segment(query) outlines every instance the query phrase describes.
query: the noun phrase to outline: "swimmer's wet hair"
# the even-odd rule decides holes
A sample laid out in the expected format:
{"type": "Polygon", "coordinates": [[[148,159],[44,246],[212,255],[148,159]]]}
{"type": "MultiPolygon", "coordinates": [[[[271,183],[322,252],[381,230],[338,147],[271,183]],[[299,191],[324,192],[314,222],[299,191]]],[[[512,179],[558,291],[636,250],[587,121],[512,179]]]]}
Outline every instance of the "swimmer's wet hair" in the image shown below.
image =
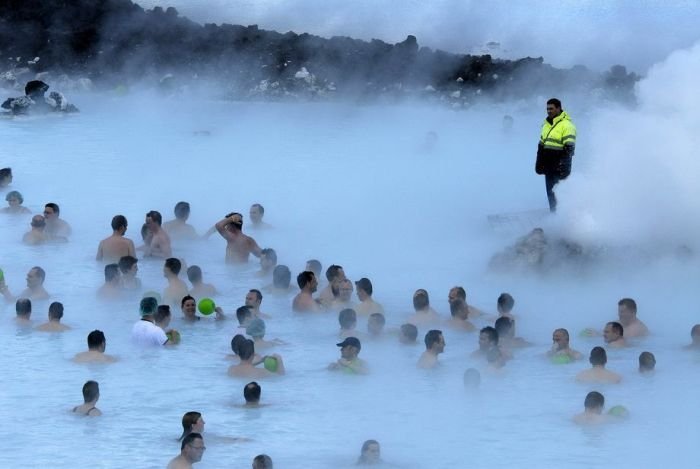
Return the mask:
{"type": "Polygon", "coordinates": [[[261,395],[261,387],[257,382],[253,381],[245,385],[243,390],[244,398],[247,403],[254,402],[256,403],[259,402],[261,395]]]}
{"type": "Polygon", "coordinates": [[[499,337],[507,335],[513,327],[513,321],[508,317],[499,317],[495,322],[494,327],[497,332],[499,337]]]}
{"type": "Polygon", "coordinates": [[[99,395],[99,386],[98,382],[90,380],[83,385],[82,392],[85,403],[91,402],[97,399],[99,395]]]}
{"type": "Polygon", "coordinates": [[[265,210],[263,206],[262,205],[258,203],[253,203],[251,207],[252,208],[254,207],[259,209],[262,216],[263,215],[264,215],[265,210]]]}
{"type": "Polygon", "coordinates": [[[385,316],[381,313],[372,313],[368,318],[368,323],[376,325],[379,325],[383,327],[386,323],[386,321],[385,316]]]}
{"type": "Polygon", "coordinates": [[[440,330],[431,330],[426,333],[426,334],[424,338],[425,345],[427,350],[429,350],[433,345],[434,344],[439,342],[442,335],[442,331],[440,330]]]}
{"type": "Polygon", "coordinates": [[[155,317],[155,321],[158,323],[164,321],[167,317],[171,315],[170,305],[159,305],[156,312],[155,317]]]}
{"type": "Polygon", "coordinates": [[[290,283],[291,279],[291,272],[289,268],[285,265],[277,265],[273,271],[273,286],[277,288],[289,288],[290,283]]]}
{"type": "Polygon", "coordinates": [[[508,313],[513,309],[515,302],[513,298],[510,294],[506,293],[501,293],[497,300],[497,308],[499,312],[508,313]]]}
{"type": "Polygon", "coordinates": [[[181,448],[181,452],[188,445],[190,445],[194,440],[199,439],[203,440],[203,436],[199,433],[193,432],[188,434],[182,438],[181,448]]]}
{"type": "Polygon", "coordinates": [[[238,322],[242,325],[246,318],[251,317],[252,313],[249,307],[247,306],[242,306],[236,309],[236,315],[238,322]]]}
{"type": "Polygon", "coordinates": [[[60,320],[63,316],[64,312],[64,307],[62,303],[58,302],[52,302],[49,307],[48,314],[50,319],[56,320],[60,320]]]}
{"type": "Polygon", "coordinates": [[[622,337],[624,333],[624,330],[622,324],[613,321],[608,323],[611,327],[613,331],[620,335],[622,337]]]}
{"type": "Polygon", "coordinates": [[[499,335],[495,328],[490,326],[486,326],[480,330],[480,334],[487,334],[489,337],[490,342],[491,342],[496,345],[498,345],[499,337],[499,335]]]}
{"type": "Polygon", "coordinates": [[[587,409],[603,408],[605,401],[604,396],[600,393],[596,391],[590,391],[586,396],[584,403],[584,407],[587,409]]]}
{"type": "Polygon", "coordinates": [[[238,351],[240,345],[243,341],[247,340],[244,335],[240,334],[236,334],[232,339],[231,342],[231,348],[234,354],[239,355],[238,351]]]}
{"type": "Polygon", "coordinates": [[[310,269],[316,275],[320,274],[322,267],[321,262],[316,259],[312,259],[307,261],[307,265],[310,269]]]}
{"type": "Polygon", "coordinates": [[[272,460],[269,455],[264,454],[260,454],[255,457],[252,464],[252,469],[273,469],[273,464],[272,460]]]}
{"type": "Polygon", "coordinates": [[[178,276],[182,267],[182,264],[179,259],[175,258],[168,258],[165,262],[165,267],[166,267],[174,274],[178,276]]]}
{"type": "Polygon", "coordinates": [[[31,300],[27,298],[19,298],[16,302],[16,312],[17,316],[27,316],[31,314],[32,306],[31,300]]]}
{"type": "Polygon", "coordinates": [[[411,341],[416,341],[418,333],[418,328],[413,324],[408,323],[401,325],[400,329],[403,336],[407,339],[411,341]]]}
{"type": "Polygon", "coordinates": [[[202,279],[202,271],[200,267],[196,265],[193,265],[187,268],[187,276],[190,282],[200,282],[202,279]]]}
{"type": "Polygon", "coordinates": [[[636,301],[630,298],[624,298],[620,300],[619,299],[618,306],[623,306],[632,311],[636,313],[637,311],[637,306],[636,301]]]}
{"type": "Polygon", "coordinates": [[[122,215],[117,215],[112,218],[111,225],[112,229],[115,231],[119,230],[121,228],[126,228],[128,224],[127,221],[126,217],[122,215]]]}
{"type": "Polygon", "coordinates": [[[455,290],[457,293],[457,297],[460,298],[466,302],[466,293],[465,289],[461,286],[456,286],[451,289],[451,290],[455,290]]]}
{"type": "Polygon", "coordinates": [[[97,348],[101,345],[107,341],[103,332],[99,330],[94,330],[88,334],[87,339],[87,345],[90,350],[97,348]]]}
{"type": "Polygon", "coordinates": [[[138,261],[138,259],[132,256],[128,255],[120,258],[118,264],[119,268],[122,273],[127,273],[138,261]]]}
{"type": "Polygon", "coordinates": [[[356,325],[357,321],[357,316],[355,311],[350,308],[346,308],[339,312],[338,320],[340,325],[342,329],[352,329],[356,325]]]}
{"type": "Polygon", "coordinates": [[[158,303],[157,299],[152,297],[144,297],[140,302],[140,311],[142,316],[150,315],[155,314],[156,308],[157,310],[158,303]]]}
{"type": "Polygon", "coordinates": [[[607,354],[604,348],[600,347],[601,346],[596,346],[591,350],[589,360],[590,364],[596,366],[594,365],[604,366],[607,362],[607,354]]]}
{"type": "Polygon", "coordinates": [[[645,351],[640,354],[638,359],[639,363],[639,370],[649,371],[654,370],[656,364],[656,360],[654,354],[647,351],[645,351]]]}
{"type": "Polygon", "coordinates": [[[314,272],[307,271],[305,271],[298,274],[297,278],[297,282],[298,286],[300,289],[304,289],[307,284],[311,282],[311,280],[316,276],[312,273],[314,272]]]}
{"type": "Polygon", "coordinates": [[[343,268],[342,266],[334,264],[328,267],[325,274],[328,281],[330,282],[336,278],[340,270],[344,269],[343,268]]]}
{"type": "Polygon", "coordinates": [[[107,264],[104,268],[104,272],[105,282],[109,282],[115,279],[119,279],[120,272],[118,264],[107,264]]]}
{"type": "Polygon", "coordinates": [[[200,419],[202,414],[196,411],[189,411],[184,414],[181,421],[183,429],[183,433],[179,439],[180,441],[184,440],[187,436],[191,434],[192,428],[195,423],[200,419]]]}
{"type": "Polygon", "coordinates": [[[247,339],[241,342],[238,347],[238,355],[242,361],[247,360],[253,357],[255,353],[255,349],[253,340],[247,339]]]}
{"type": "Polygon", "coordinates": [[[174,208],[174,214],[177,219],[183,219],[188,217],[190,213],[190,203],[182,201],[176,204],[174,208]]]}
{"type": "Polygon", "coordinates": [[[146,213],[146,217],[149,217],[160,226],[161,224],[162,226],[162,215],[157,211],[153,210],[146,213]]]}

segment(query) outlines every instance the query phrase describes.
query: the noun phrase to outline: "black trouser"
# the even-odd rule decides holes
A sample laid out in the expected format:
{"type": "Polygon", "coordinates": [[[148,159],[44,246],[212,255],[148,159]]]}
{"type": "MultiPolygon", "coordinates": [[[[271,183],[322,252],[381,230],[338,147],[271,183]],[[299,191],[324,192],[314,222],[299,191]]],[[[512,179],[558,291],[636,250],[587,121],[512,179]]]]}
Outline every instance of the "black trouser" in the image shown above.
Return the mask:
{"type": "Polygon", "coordinates": [[[550,212],[555,212],[557,204],[556,196],[553,190],[555,185],[560,181],[559,173],[545,173],[545,179],[546,189],[550,210],[550,212]]]}

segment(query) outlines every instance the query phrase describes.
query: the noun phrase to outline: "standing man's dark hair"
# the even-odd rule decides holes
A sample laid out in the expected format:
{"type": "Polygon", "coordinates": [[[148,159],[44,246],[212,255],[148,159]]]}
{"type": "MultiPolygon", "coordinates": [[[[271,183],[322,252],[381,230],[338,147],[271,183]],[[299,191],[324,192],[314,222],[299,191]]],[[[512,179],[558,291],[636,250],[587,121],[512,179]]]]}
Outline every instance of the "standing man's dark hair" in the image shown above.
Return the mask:
{"type": "Polygon", "coordinates": [[[539,141],[535,169],[536,173],[545,176],[545,182],[550,211],[556,212],[557,200],[553,189],[560,181],[566,179],[570,174],[575,150],[576,138],[576,129],[569,116],[562,108],[561,100],[552,98],[547,101],[547,116],[542,126],[539,141]]]}
{"type": "Polygon", "coordinates": [[[121,215],[117,215],[113,217],[111,222],[111,226],[114,231],[118,231],[119,229],[124,228],[126,229],[127,225],[127,220],[125,216],[121,215]]]}
{"type": "Polygon", "coordinates": [[[313,280],[314,276],[313,272],[307,271],[305,271],[298,274],[297,279],[297,283],[300,289],[304,289],[305,286],[313,280]]]}

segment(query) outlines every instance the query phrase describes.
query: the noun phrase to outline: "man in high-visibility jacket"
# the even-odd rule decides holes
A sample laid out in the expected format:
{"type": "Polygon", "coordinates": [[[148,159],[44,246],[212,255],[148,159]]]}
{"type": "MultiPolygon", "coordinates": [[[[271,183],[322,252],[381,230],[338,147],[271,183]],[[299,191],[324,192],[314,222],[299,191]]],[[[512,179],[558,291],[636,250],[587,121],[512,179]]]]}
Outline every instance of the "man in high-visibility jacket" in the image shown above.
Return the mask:
{"type": "Polygon", "coordinates": [[[545,175],[546,190],[551,213],[556,210],[557,201],[553,189],[556,184],[568,177],[571,171],[572,161],[575,149],[576,137],[576,129],[567,113],[563,111],[560,99],[552,98],[547,101],[547,117],[543,124],[539,143],[535,170],[537,174],[545,175]]]}

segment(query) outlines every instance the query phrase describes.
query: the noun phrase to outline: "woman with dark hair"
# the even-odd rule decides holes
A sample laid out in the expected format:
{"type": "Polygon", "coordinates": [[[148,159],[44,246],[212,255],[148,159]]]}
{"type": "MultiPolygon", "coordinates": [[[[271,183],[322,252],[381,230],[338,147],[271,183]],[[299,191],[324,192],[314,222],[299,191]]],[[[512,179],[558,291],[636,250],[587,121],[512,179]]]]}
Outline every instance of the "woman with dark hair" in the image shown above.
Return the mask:
{"type": "Polygon", "coordinates": [[[182,441],[188,434],[193,433],[197,433],[202,434],[204,430],[205,421],[203,419],[201,413],[195,411],[191,411],[185,413],[182,418],[183,433],[182,434],[178,441],[182,441]]]}

